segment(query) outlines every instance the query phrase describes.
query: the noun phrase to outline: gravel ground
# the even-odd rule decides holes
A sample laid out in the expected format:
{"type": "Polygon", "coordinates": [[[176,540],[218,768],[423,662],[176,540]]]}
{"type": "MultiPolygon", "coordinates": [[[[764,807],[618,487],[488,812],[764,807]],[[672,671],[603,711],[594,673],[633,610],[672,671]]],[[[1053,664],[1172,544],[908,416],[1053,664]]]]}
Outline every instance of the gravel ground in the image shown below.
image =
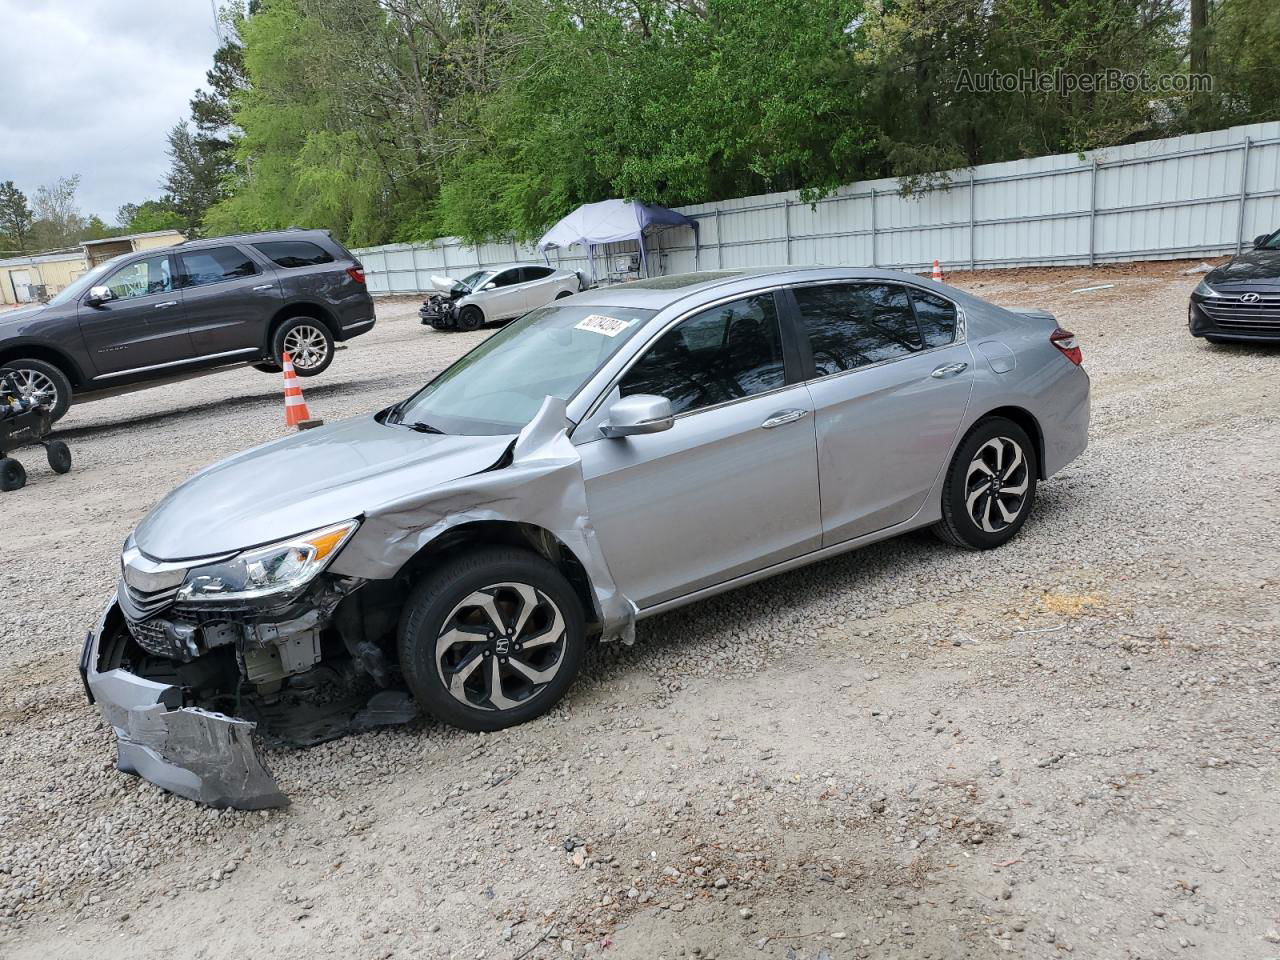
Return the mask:
{"type": "MultiPolygon", "coordinates": [[[[1278,696],[1280,348],[1213,347],[1185,336],[1186,263],[956,275],[955,283],[1002,304],[1046,306],[1081,337],[1095,392],[1090,450],[1040,491],[1036,512],[1014,543],[983,556],[955,551],[922,534],[898,539],[644,622],[636,646],[595,653],[565,702],[543,719],[500,735],[469,735],[426,722],[267,757],[294,806],[273,813],[211,812],[114,771],[112,737],[81,695],[75,666],[82,636],[113,585],[117,549],[128,531],[167,489],[208,462],[284,432],[278,380],[245,370],[77,407],[65,422],[77,469],[58,478],[29,456],[30,486],[3,498],[6,591],[0,621],[0,952],[2,957],[203,957],[277,956],[516,958],[581,957],[826,960],[856,957],[1280,957],[1280,700],[1278,696]]],[[[451,336],[422,328],[404,301],[380,304],[378,325],[304,388],[313,413],[332,420],[395,400],[488,332],[451,336]]]]}

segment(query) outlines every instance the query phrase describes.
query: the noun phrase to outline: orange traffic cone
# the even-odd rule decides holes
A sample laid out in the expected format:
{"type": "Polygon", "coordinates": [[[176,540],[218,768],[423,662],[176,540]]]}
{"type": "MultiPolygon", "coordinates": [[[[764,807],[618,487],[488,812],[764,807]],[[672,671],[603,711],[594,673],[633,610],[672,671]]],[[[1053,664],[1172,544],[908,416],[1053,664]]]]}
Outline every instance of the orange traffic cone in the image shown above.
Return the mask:
{"type": "Polygon", "coordinates": [[[939,283],[943,282],[943,276],[939,260],[935,259],[933,263],[931,278],[934,281],[939,283]]]}
{"type": "Polygon", "coordinates": [[[285,383],[285,421],[287,426],[297,426],[300,431],[322,425],[324,420],[312,419],[305,401],[292,361],[290,353],[285,352],[282,361],[285,383]]]}

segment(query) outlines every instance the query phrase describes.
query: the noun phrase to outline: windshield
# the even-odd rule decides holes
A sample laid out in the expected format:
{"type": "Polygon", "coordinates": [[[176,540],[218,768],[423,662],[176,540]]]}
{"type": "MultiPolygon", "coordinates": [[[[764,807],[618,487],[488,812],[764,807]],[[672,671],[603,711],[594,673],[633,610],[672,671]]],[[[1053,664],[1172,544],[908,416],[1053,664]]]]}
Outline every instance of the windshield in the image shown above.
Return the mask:
{"type": "Polygon", "coordinates": [[[1276,250],[1280,250],[1280,231],[1277,231],[1261,244],[1257,249],[1276,250]]]}
{"type": "Polygon", "coordinates": [[[489,275],[491,271],[477,271],[460,280],[460,284],[470,290],[474,290],[483,278],[489,275]]]}
{"type": "Polygon", "coordinates": [[[405,403],[389,421],[407,425],[424,424],[446,433],[470,435],[515,434],[530,422],[548,395],[569,401],[591,377],[657,311],[618,307],[551,305],[529,313],[466,354],[405,403]]]}
{"type": "Polygon", "coordinates": [[[79,277],[48,301],[48,305],[57,305],[65,303],[79,296],[104,277],[118,261],[129,254],[125,254],[103,262],[79,277]]]}

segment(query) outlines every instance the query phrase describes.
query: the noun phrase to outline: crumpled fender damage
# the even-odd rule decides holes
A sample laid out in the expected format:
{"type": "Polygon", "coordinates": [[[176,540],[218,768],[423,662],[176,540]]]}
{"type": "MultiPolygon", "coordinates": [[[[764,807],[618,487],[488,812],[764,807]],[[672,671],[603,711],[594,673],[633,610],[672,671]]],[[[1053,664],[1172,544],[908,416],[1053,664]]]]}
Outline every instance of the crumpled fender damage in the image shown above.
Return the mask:
{"type": "Polygon", "coordinates": [[[118,737],[118,770],[139,776],[178,795],[211,806],[253,810],[286,806],[289,802],[259,760],[251,738],[255,723],[193,707],[182,707],[182,693],[178,687],[149,680],[118,668],[98,673],[99,646],[116,600],[115,596],[86,643],[80,666],[90,695],[118,737]]]}
{"type": "Polygon", "coordinates": [[[585,482],[580,458],[567,434],[566,401],[548,396],[536,415],[514,441],[510,464],[422,490],[420,494],[368,507],[360,528],[329,569],[336,574],[367,579],[391,579],[422,548],[453,527],[470,522],[494,520],[538,525],[554,534],[579,559],[590,579],[604,639],[633,643],[637,607],[617,589],[589,518],[585,482]]]}
{"type": "MultiPolygon", "coordinates": [[[[536,525],[554,534],[578,559],[590,580],[603,638],[633,642],[636,606],[618,591],[590,522],[581,461],[568,435],[564,401],[547,397],[537,415],[512,443],[510,463],[424,490],[418,495],[369,506],[357,533],[328,570],[334,575],[373,580],[392,578],[423,547],[452,528],[468,522],[498,520],[536,525]]],[[[184,708],[182,687],[146,679],[122,669],[98,670],[102,640],[118,612],[115,595],[86,642],[80,664],[87,690],[118,738],[118,769],[137,775],[173,793],[210,806],[260,810],[289,804],[258,756],[252,739],[256,723],[193,706],[184,708]]],[[[367,725],[403,720],[370,716],[367,725]]]]}

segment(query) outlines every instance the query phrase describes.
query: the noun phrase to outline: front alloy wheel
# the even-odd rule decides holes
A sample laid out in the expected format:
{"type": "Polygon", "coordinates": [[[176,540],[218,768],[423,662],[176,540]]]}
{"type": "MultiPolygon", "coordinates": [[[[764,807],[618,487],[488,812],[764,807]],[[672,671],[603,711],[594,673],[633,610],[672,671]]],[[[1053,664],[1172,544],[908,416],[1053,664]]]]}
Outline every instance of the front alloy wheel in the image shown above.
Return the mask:
{"type": "Polygon", "coordinates": [[[554,679],[564,660],[565,619],[553,600],[529,584],[509,582],[486,586],[465,597],[450,613],[436,642],[436,663],[439,678],[454,698],[469,706],[486,710],[507,710],[533,699],[554,679]]]}
{"type": "Polygon", "coordinates": [[[400,666],[407,683],[424,711],[443,721],[470,731],[494,731],[530,720],[551,709],[565,693],[578,671],[585,647],[585,621],[581,602],[561,572],[548,560],[530,551],[509,547],[479,547],[451,557],[418,583],[404,606],[398,640],[400,666]]]}

